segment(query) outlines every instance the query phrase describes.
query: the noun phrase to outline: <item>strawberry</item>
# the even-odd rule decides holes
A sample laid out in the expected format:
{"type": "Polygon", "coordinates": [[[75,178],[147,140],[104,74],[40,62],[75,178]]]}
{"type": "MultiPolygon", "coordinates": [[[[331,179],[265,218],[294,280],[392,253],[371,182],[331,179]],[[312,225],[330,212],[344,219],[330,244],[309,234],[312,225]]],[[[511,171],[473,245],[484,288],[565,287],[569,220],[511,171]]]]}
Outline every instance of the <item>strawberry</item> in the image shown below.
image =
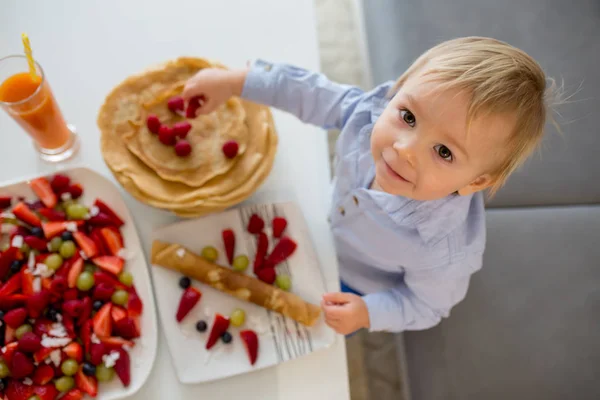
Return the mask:
{"type": "Polygon", "coordinates": [[[130,360],[129,353],[123,349],[118,350],[120,356],[116,361],[114,368],[117,375],[125,387],[129,386],[131,381],[130,368],[130,360]]]}
{"type": "Polygon", "coordinates": [[[4,337],[5,343],[10,343],[15,341],[16,339],[16,329],[9,327],[11,326],[6,326],[5,330],[5,334],[4,337]]]}
{"type": "Polygon", "coordinates": [[[18,308],[8,311],[4,316],[4,321],[10,328],[16,329],[23,324],[27,316],[27,312],[25,308],[18,308]]]}
{"type": "Polygon", "coordinates": [[[19,345],[18,349],[25,353],[34,353],[41,349],[41,338],[32,332],[27,332],[19,339],[18,343],[19,345]]]}
{"type": "Polygon", "coordinates": [[[214,346],[223,333],[227,331],[229,327],[230,323],[229,318],[217,313],[214,320],[208,340],[206,344],[206,349],[208,350],[214,346]]]}
{"type": "Polygon", "coordinates": [[[32,248],[39,251],[47,251],[47,242],[44,240],[35,236],[29,235],[30,236],[25,236],[24,241],[27,244],[32,248]]]}
{"type": "Polygon", "coordinates": [[[52,278],[42,278],[42,288],[47,291],[48,291],[51,289],[52,281],[53,281],[52,278]]]}
{"type": "Polygon", "coordinates": [[[140,333],[136,324],[134,320],[130,318],[123,318],[115,323],[114,328],[116,335],[117,335],[125,339],[132,339],[140,337],[140,333]]]}
{"type": "Polygon", "coordinates": [[[185,103],[183,98],[179,96],[175,97],[173,97],[168,100],[167,105],[170,111],[175,113],[178,111],[184,111],[185,107],[185,103]]]}
{"type": "Polygon", "coordinates": [[[257,234],[263,231],[265,225],[264,221],[260,216],[256,214],[252,214],[249,220],[248,226],[247,227],[247,231],[252,234],[257,234]]]}
{"type": "Polygon", "coordinates": [[[111,313],[111,317],[114,323],[116,323],[122,320],[123,319],[127,318],[128,314],[126,310],[121,307],[117,306],[113,306],[111,313]]]}
{"type": "Polygon", "coordinates": [[[45,236],[48,240],[63,233],[67,228],[69,226],[69,222],[63,220],[59,221],[52,221],[42,223],[42,227],[45,236]]]}
{"type": "Polygon", "coordinates": [[[12,379],[8,381],[8,384],[5,391],[6,398],[9,400],[28,400],[32,395],[34,390],[33,386],[27,385],[16,379],[12,379]]]}
{"type": "MultiPolygon", "coordinates": [[[[54,377],[54,369],[50,365],[42,364],[37,367],[32,378],[34,384],[39,385],[44,385],[50,382],[54,377]]],[[[38,362],[40,361],[35,361],[38,362]]]]}
{"type": "Polygon", "coordinates": [[[83,359],[83,350],[80,344],[76,342],[73,342],[63,348],[63,352],[70,358],[75,360],[79,363],[81,363],[83,359]]]}
{"type": "Polygon", "coordinates": [[[222,236],[229,264],[232,265],[235,252],[235,235],[232,229],[227,229],[222,231],[222,236]]]}
{"type": "Polygon", "coordinates": [[[133,341],[124,339],[119,337],[110,337],[106,338],[99,338],[108,353],[112,351],[121,349],[126,346],[133,348],[135,344],[133,341]]]}
{"type": "Polygon", "coordinates": [[[92,296],[94,300],[109,301],[114,293],[115,292],[115,288],[105,283],[98,283],[95,288],[92,296]]]}
{"type": "Polygon", "coordinates": [[[81,313],[83,310],[83,302],[80,300],[68,300],[70,301],[65,301],[62,306],[62,309],[64,313],[63,315],[65,314],[75,318],[79,317],[81,313]]]}
{"type": "Polygon", "coordinates": [[[117,280],[117,279],[110,275],[105,272],[100,271],[96,271],[94,274],[94,278],[96,285],[101,284],[99,283],[104,283],[116,289],[122,289],[126,290],[128,288],[127,287],[117,280]]]}
{"type": "Polygon", "coordinates": [[[161,126],[161,124],[160,120],[157,115],[151,114],[147,116],[146,123],[147,127],[149,131],[155,134],[157,134],[161,126]]]}
{"type": "Polygon", "coordinates": [[[96,314],[93,318],[93,329],[95,334],[99,337],[107,337],[111,336],[112,326],[111,311],[112,307],[112,303],[106,303],[96,314]]]}
{"type": "Polygon", "coordinates": [[[14,247],[9,247],[7,250],[0,254],[0,279],[4,278],[8,272],[13,261],[23,258],[20,250],[14,247]]]}
{"type": "Polygon", "coordinates": [[[35,371],[35,367],[32,361],[23,353],[17,350],[14,354],[12,359],[11,372],[11,376],[16,379],[21,379],[29,376],[35,371]]]}
{"type": "Polygon", "coordinates": [[[45,177],[41,177],[31,181],[30,186],[34,192],[47,208],[54,208],[58,202],[57,197],[53,190],[49,181],[45,177]]]}
{"type": "Polygon", "coordinates": [[[21,290],[24,295],[29,296],[33,295],[35,291],[34,290],[34,277],[32,273],[29,269],[26,268],[22,270],[20,274],[21,278],[21,290]]]}
{"type": "Polygon", "coordinates": [[[97,255],[98,249],[94,241],[82,232],[78,231],[73,233],[74,238],[78,245],[84,252],[87,258],[91,258],[97,255]]]}
{"type": "Polygon", "coordinates": [[[15,216],[20,220],[30,225],[39,227],[41,225],[41,221],[37,215],[23,202],[21,201],[14,207],[12,211],[15,216]]]}
{"type": "Polygon", "coordinates": [[[259,269],[260,270],[264,264],[264,260],[267,254],[268,248],[268,236],[263,232],[259,232],[257,239],[257,249],[255,257],[253,267],[255,275],[259,269]]]}
{"type": "Polygon", "coordinates": [[[69,187],[70,183],[70,178],[64,175],[59,174],[55,174],[57,175],[54,175],[50,182],[51,187],[53,191],[57,194],[63,193],[65,189],[69,187]]]}
{"type": "Polygon", "coordinates": [[[53,294],[59,295],[63,293],[68,287],[68,283],[67,278],[61,276],[57,276],[52,280],[51,284],[50,291],[53,294]]]}
{"type": "Polygon", "coordinates": [[[79,296],[77,288],[70,288],[65,291],[63,295],[63,299],[64,301],[77,300],[79,296]]]}
{"type": "Polygon", "coordinates": [[[143,304],[137,293],[134,292],[129,294],[129,296],[127,308],[129,316],[133,317],[137,317],[141,315],[143,310],[143,304]]]}
{"type": "Polygon", "coordinates": [[[67,279],[69,288],[75,288],[77,283],[77,280],[79,276],[83,270],[84,266],[84,262],[82,258],[79,257],[71,266],[69,271],[68,274],[67,279]]]}
{"type": "Polygon", "coordinates": [[[99,228],[94,228],[89,232],[89,236],[94,242],[98,250],[98,252],[97,256],[111,255],[105,244],[100,232],[99,228]]]}
{"type": "Polygon", "coordinates": [[[41,291],[33,294],[27,299],[26,307],[31,318],[39,318],[43,313],[50,301],[50,293],[46,288],[41,291]]]}
{"type": "Polygon", "coordinates": [[[33,386],[33,393],[41,400],[54,400],[58,397],[59,393],[54,384],[47,384],[39,386],[33,386]]]}
{"type": "Polygon", "coordinates": [[[94,205],[103,213],[107,215],[112,218],[116,227],[120,227],[125,224],[124,223],[122,219],[107,205],[99,199],[96,199],[94,205]]]}
{"type": "Polygon", "coordinates": [[[183,293],[179,303],[178,309],[176,315],[176,320],[180,323],[191,310],[199,301],[202,295],[200,291],[192,287],[188,287],[183,293]]]}
{"type": "Polygon", "coordinates": [[[257,277],[262,281],[269,284],[273,284],[275,282],[276,278],[276,271],[274,268],[270,267],[264,267],[256,272],[257,277]]]}
{"type": "Polygon", "coordinates": [[[18,348],[18,344],[17,342],[7,343],[6,345],[2,350],[2,357],[8,366],[12,364],[13,357],[18,348]]]}
{"type": "Polygon", "coordinates": [[[236,157],[238,153],[239,149],[239,144],[235,141],[232,140],[228,141],[223,145],[222,150],[224,154],[228,159],[232,159],[236,157]]]}
{"type": "Polygon", "coordinates": [[[252,330],[244,330],[240,332],[240,336],[245,345],[250,361],[251,365],[254,365],[257,359],[259,346],[258,335],[252,330]]]}
{"type": "Polygon", "coordinates": [[[187,140],[183,139],[180,139],[175,145],[175,152],[177,156],[181,157],[185,157],[189,156],[192,150],[192,148],[190,144],[187,140]]]}
{"type": "Polygon", "coordinates": [[[93,321],[94,320],[90,319],[83,323],[80,332],[80,338],[83,345],[85,354],[89,353],[91,345],[91,341],[93,326],[93,321]]]}
{"type": "Polygon", "coordinates": [[[124,265],[124,260],[119,257],[115,256],[99,256],[101,257],[96,257],[92,259],[93,263],[102,269],[116,276],[116,275],[120,274],[123,269],[124,265]]]}
{"type": "Polygon", "coordinates": [[[12,197],[8,196],[0,196],[0,210],[3,210],[7,208],[11,207],[12,203],[12,197]]]}
{"type": "Polygon", "coordinates": [[[83,392],[78,389],[72,389],[66,393],[60,400],[82,400],[85,395],[83,392]]]}
{"type": "Polygon", "coordinates": [[[172,128],[166,125],[162,125],[159,130],[159,141],[163,144],[169,146],[173,146],[176,142],[176,137],[174,132],[172,128]]]}
{"type": "Polygon", "coordinates": [[[83,187],[79,184],[74,184],[69,186],[66,190],[71,196],[72,199],[77,199],[83,195],[83,187]]]}
{"type": "Polygon", "coordinates": [[[194,97],[193,97],[189,100],[188,105],[186,109],[186,118],[195,119],[197,110],[201,107],[204,102],[204,97],[202,96],[196,96],[194,97]]]}
{"type": "Polygon", "coordinates": [[[102,343],[92,343],[90,349],[90,362],[95,365],[99,365],[103,363],[102,357],[110,352],[110,350],[102,343]]]}
{"type": "Polygon", "coordinates": [[[118,229],[106,227],[100,230],[100,234],[102,238],[104,243],[109,251],[113,256],[117,256],[119,252],[124,246],[123,239],[118,229]]]}
{"type": "Polygon", "coordinates": [[[268,258],[269,261],[276,265],[282,262],[292,255],[297,248],[297,244],[293,240],[286,236],[281,238],[275,246],[268,258]]]}
{"type": "Polygon", "coordinates": [[[39,364],[40,363],[41,363],[48,358],[53,351],[57,349],[53,348],[50,348],[42,347],[41,349],[36,352],[35,352],[33,357],[35,362],[39,364]]]}
{"type": "Polygon", "coordinates": [[[0,296],[0,310],[9,310],[25,306],[28,298],[24,295],[20,294],[11,294],[13,295],[0,296]]]}
{"type": "Polygon", "coordinates": [[[86,221],[88,225],[98,227],[114,225],[114,221],[111,217],[106,214],[99,212],[98,214],[92,217],[91,217],[86,221]]]}
{"type": "Polygon", "coordinates": [[[87,295],[83,298],[82,303],[82,310],[78,320],[78,325],[80,326],[84,324],[91,316],[93,309],[93,304],[91,298],[87,295]]]}
{"type": "Polygon", "coordinates": [[[188,134],[192,127],[190,123],[186,121],[180,121],[182,122],[178,122],[173,125],[173,130],[176,136],[177,136],[182,139],[184,139],[188,134]]]}
{"type": "Polygon", "coordinates": [[[52,221],[65,221],[67,217],[65,212],[47,208],[42,208],[38,210],[39,214],[47,219],[47,220],[52,221]]]}
{"type": "Polygon", "coordinates": [[[77,388],[86,393],[92,397],[96,397],[98,393],[98,382],[95,377],[88,376],[83,373],[82,365],[77,372],[75,376],[75,381],[77,388]]]}
{"type": "Polygon", "coordinates": [[[284,231],[287,226],[287,221],[285,218],[281,217],[275,217],[272,222],[273,236],[273,237],[277,238],[281,238],[282,235],[284,231]]]}
{"type": "Polygon", "coordinates": [[[21,276],[21,272],[18,273],[13,275],[0,289],[0,296],[6,296],[14,293],[20,290],[21,288],[22,281],[21,276]]]}
{"type": "Polygon", "coordinates": [[[74,324],[73,319],[70,315],[66,314],[62,315],[62,323],[69,338],[73,339],[77,337],[74,324]]]}

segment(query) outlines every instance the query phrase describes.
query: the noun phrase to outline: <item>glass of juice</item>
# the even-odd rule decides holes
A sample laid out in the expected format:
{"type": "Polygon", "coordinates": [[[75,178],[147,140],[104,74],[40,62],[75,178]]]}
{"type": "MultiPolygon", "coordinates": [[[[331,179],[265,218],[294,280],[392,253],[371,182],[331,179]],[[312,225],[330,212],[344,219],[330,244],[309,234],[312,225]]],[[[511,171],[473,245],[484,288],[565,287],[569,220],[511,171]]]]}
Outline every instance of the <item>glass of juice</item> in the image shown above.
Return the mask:
{"type": "Polygon", "coordinates": [[[33,139],[34,146],[43,160],[51,162],[58,162],[68,159],[78,150],[78,140],[74,128],[66,123],[41,67],[37,62],[35,63],[36,71],[35,75],[30,74],[26,56],[14,55],[0,59],[0,105],[33,139]]]}

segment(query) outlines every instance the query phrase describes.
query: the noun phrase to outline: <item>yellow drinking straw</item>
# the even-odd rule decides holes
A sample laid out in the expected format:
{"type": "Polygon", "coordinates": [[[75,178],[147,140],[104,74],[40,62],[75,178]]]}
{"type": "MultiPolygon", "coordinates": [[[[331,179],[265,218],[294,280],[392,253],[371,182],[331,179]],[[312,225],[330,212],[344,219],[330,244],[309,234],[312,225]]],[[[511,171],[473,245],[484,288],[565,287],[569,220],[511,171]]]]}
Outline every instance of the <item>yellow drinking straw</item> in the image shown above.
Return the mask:
{"type": "Polygon", "coordinates": [[[33,80],[39,80],[39,77],[37,76],[34,59],[33,60],[32,52],[29,39],[27,34],[26,33],[22,33],[22,40],[27,60],[29,67],[29,72],[33,80]]]}

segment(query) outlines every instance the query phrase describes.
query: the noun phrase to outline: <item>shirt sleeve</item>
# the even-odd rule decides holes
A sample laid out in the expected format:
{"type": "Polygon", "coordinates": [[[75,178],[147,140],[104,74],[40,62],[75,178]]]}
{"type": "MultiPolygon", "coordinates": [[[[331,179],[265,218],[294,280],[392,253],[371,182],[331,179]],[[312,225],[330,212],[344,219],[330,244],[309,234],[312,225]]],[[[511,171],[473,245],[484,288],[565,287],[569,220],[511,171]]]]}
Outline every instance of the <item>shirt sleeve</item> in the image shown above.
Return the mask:
{"type": "Polygon", "coordinates": [[[467,292],[471,275],[481,268],[481,257],[474,259],[467,259],[462,263],[426,270],[406,271],[403,283],[389,290],[365,295],[363,298],[367,305],[370,321],[370,331],[380,331],[399,332],[407,330],[422,330],[430,328],[438,324],[442,318],[449,316],[451,308],[464,299],[467,292]]]}
{"type": "Polygon", "coordinates": [[[365,93],[355,86],[339,84],[331,81],[322,74],[308,71],[298,67],[286,64],[269,63],[262,60],[256,60],[251,66],[243,87],[242,98],[269,106],[291,113],[304,122],[328,129],[336,128],[341,129],[365,93]]]}

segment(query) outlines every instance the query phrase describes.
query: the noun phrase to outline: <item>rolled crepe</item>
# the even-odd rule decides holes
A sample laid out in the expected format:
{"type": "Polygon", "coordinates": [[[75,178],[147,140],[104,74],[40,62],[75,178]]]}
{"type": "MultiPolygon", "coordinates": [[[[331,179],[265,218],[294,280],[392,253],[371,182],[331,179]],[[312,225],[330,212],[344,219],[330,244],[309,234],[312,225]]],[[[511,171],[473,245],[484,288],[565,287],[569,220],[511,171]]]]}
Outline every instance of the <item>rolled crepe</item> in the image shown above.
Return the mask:
{"type": "Polygon", "coordinates": [[[176,271],[210,286],[220,291],[279,313],[307,326],[313,326],[317,321],[320,315],[320,308],[313,304],[306,302],[298,296],[261,281],[257,279],[210,262],[180,245],[154,240],[152,248],[152,264],[176,271]]]}

